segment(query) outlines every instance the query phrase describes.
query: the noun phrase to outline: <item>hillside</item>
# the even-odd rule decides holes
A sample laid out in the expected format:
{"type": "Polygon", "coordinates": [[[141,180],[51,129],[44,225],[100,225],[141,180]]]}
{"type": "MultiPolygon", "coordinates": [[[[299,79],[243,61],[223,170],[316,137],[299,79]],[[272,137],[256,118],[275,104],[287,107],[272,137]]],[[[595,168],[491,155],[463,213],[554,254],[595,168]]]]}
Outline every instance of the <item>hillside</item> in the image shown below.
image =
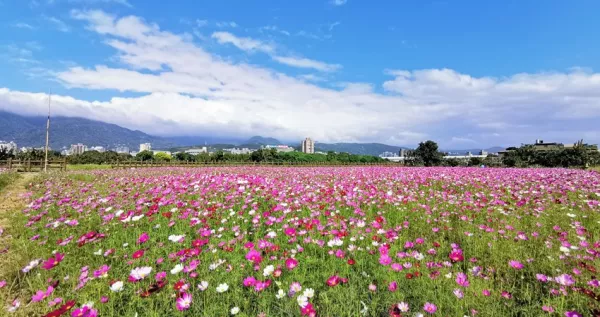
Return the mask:
{"type": "Polygon", "coordinates": [[[328,151],[341,152],[345,152],[353,154],[370,155],[377,156],[384,152],[391,152],[398,153],[402,147],[389,145],[378,143],[330,143],[332,144],[324,143],[315,143],[315,151],[328,152],[328,151]]]}
{"type": "MultiPolygon", "coordinates": [[[[148,135],[140,131],[136,131],[124,128],[114,124],[74,117],[52,117],[51,121],[50,134],[50,148],[59,149],[63,147],[68,147],[72,144],[81,143],[90,146],[102,146],[110,149],[120,145],[128,146],[132,150],[138,149],[140,143],[152,143],[153,148],[167,148],[176,145],[173,141],[165,138],[148,135]]],[[[0,140],[9,141],[15,141],[19,147],[38,147],[45,145],[45,138],[46,118],[42,116],[27,117],[3,111],[0,111],[0,140]]]]}

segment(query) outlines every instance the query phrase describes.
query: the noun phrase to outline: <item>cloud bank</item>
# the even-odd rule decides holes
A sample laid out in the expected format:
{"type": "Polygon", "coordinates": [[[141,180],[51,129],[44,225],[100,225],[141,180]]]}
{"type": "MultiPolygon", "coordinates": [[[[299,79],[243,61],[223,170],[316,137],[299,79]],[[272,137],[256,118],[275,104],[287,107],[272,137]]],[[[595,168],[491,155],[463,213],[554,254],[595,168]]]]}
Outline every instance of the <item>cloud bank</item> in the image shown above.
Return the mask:
{"type": "MultiPolygon", "coordinates": [[[[576,69],[567,72],[519,74],[503,78],[475,77],[449,69],[387,70],[389,77],[380,88],[372,83],[346,83],[330,88],[315,83],[310,74],[293,76],[252,64],[232,62],[210,53],[185,35],[161,30],[159,26],[136,16],[117,17],[102,11],[76,11],[71,15],[85,24],[85,28],[101,37],[107,45],[114,48],[120,67],[97,64],[93,67],[75,66],[54,73],[55,79],[68,88],[141,93],[140,97],[115,97],[105,102],[80,100],[67,96],[53,96],[57,115],[73,115],[102,120],[159,135],[227,134],[272,136],[286,140],[299,140],[307,136],[322,142],[339,141],[370,142],[374,141],[402,145],[412,145],[429,138],[439,141],[443,147],[517,144],[539,138],[572,141],[582,138],[595,142],[600,141],[600,74],[576,69]]],[[[0,88],[0,109],[28,114],[43,113],[47,100],[44,94],[0,88]]],[[[275,48],[269,44],[249,38],[240,38],[228,32],[217,32],[212,35],[218,43],[235,46],[243,50],[273,53],[275,48]]],[[[273,56],[278,63],[333,72],[341,67],[307,59],[273,56]]]]}

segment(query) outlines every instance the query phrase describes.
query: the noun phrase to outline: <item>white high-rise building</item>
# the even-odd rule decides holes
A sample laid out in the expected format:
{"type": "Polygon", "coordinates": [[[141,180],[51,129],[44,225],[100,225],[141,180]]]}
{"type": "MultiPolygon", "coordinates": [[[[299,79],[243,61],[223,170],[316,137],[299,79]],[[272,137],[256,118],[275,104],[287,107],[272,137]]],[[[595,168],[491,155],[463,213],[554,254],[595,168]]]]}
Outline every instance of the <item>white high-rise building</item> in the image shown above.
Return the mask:
{"type": "Polygon", "coordinates": [[[12,151],[16,153],[18,150],[17,144],[14,142],[8,142],[0,141],[0,150],[3,149],[4,149],[7,151],[12,151]]]}
{"type": "Polygon", "coordinates": [[[75,144],[71,145],[71,147],[70,151],[71,155],[75,155],[84,153],[86,150],[86,146],[80,143],[79,144],[75,144]]]}
{"type": "Polygon", "coordinates": [[[302,141],[302,152],[307,153],[313,154],[314,152],[314,141],[310,138],[306,138],[306,139],[302,141]]]}
{"type": "Polygon", "coordinates": [[[144,144],[140,144],[140,152],[145,151],[150,151],[152,150],[151,143],[142,143],[144,144]]]}

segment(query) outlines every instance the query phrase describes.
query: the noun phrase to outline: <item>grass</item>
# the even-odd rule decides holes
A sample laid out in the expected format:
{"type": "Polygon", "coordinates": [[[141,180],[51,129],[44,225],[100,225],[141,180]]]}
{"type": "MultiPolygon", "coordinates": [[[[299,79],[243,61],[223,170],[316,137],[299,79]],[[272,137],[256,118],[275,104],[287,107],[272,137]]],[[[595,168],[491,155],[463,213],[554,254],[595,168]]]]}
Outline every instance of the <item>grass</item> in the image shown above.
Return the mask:
{"type": "Polygon", "coordinates": [[[100,170],[111,169],[111,165],[101,164],[68,164],[67,166],[67,170],[70,171],[81,171],[100,170]]]}
{"type": "Polygon", "coordinates": [[[5,172],[0,172],[0,192],[5,188],[17,180],[20,176],[18,173],[14,172],[7,171],[5,172]]]}
{"type": "Polygon", "coordinates": [[[83,172],[49,175],[33,188],[32,206],[12,217],[15,238],[9,254],[19,254],[0,268],[0,279],[9,282],[0,293],[7,304],[17,296],[23,304],[14,316],[38,316],[52,311],[47,302],[56,297],[77,300],[77,308],[90,300],[103,316],[229,316],[231,308],[240,307],[240,316],[300,316],[298,295],[275,298],[280,288],[287,294],[293,281],[316,291],[311,301],[320,316],[388,316],[389,307],[401,301],[409,303],[412,313],[421,312],[425,302],[435,303],[438,311],[435,316],[471,316],[471,308],[480,312],[477,316],[541,316],[541,305],[553,306],[561,317],[568,309],[588,313],[588,306],[599,307],[584,296],[569,290],[567,296],[550,296],[550,290],[561,286],[536,281],[536,273],[551,276],[566,273],[574,275],[578,286],[584,286],[594,275],[578,266],[589,253],[578,243],[598,240],[600,213],[586,201],[600,198],[593,173],[576,170],[552,170],[341,168],[240,168],[164,169],[83,172]],[[175,307],[175,285],[179,280],[187,284],[194,300],[189,310],[180,312],[175,307]],[[50,270],[35,268],[26,274],[20,270],[33,259],[47,260],[55,252],[65,253],[64,261],[50,270]],[[257,245],[266,241],[271,245],[261,249],[262,260],[256,271],[246,257],[249,241],[257,245]],[[149,289],[159,271],[167,272],[167,287],[147,297],[140,297],[139,292],[149,289]],[[48,287],[48,279],[61,281],[53,294],[41,303],[27,303],[33,294],[48,287]],[[388,244],[393,262],[404,265],[400,273],[379,263],[382,244],[388,244]],[[274,282],[261,293],[243,286],[242,281],[249,276],[274,282]],[[151,275],[138,282],[127,282],[131,269],[143,266],[152,267],[151,275]],[[192,259],[199,259],[196,275],[170,272],[178,262],[189,266],[192,259]],[[78,246],[77,239],[94,230],[106,235],[102,239],[78,246]],[[463,251],[465,260],[450,264],[448,256],[454,243],[463,251]],[[333,274],[346,278],[348,283],[329,287],[325,283],[333,274]],[[461,272],[468,274],[470,286],[458,287],[454,277],[461,272]],[[107,278],[93,278],[93,272],[103,265],[111,266],[107,278]],[[200,255],[186,256],[195,241],[204,239],[200,255]],[[269,265],[282,268],[282,275],[264,277],[264,270],[269,265]],[[125,281],[124,291],[116,293],[109,291],[110,282],[125,281]],[[559,250],[562,241],[581,246],[565,254],[559,250]],[[286,268],[285,261],[293,256],[299,261],[293,271],[286,268]],[[525,265],[521,270],[512,269],[507,263],[516,259],[525,265]],[[85,266],[89,272],[83,287],[76,290],[85,266]],[[227,292],[218,294],[215,287],[223,282],[230,286],[227,292]],[[342,237],[342,246],[327,246],[336,236],[342,237]],[[186,235],[181,243],[170,241],[170,235],[186,235]],[[203,292],[196,287],[202,281],[207,281],[210,287],[203,292]],[[459,299],[452,293],[456,288],[464,291],[464,298],[459,299]],[[142,233],[148,233],[149,241],[142,243],[137,242],[142,233]],[[287,227],[296,229],[294,238],[285,233],[287,227]],[[390,292],[388,284],[397,281],[398,289],[390,292]],[[133,259],[133,253],[144,249],[141,258],[133,259]],[[74,240],[64,246],[58,244],[70,237],[74,240]],[[102,295],[110,298],[106,304],[99,301],[102,295]],[[481,295],[484,290],[491,290],[491,297],[481,295]],[[501,296],[502,292],[511,293],[510,300],[501,296]],[[140,219],[126,217],[129,211],[140,219]],[[103,256],[108,249],[112,254],[103,256]]]}

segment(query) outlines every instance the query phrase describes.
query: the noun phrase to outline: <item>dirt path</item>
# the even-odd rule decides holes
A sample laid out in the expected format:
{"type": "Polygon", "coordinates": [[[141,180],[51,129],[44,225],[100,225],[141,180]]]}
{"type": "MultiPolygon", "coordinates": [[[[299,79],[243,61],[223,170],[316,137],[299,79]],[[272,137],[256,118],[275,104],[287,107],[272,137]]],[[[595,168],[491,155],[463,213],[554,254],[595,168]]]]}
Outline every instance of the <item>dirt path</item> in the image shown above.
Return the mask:
{"type": "Polygon", "coordinates": [[[25,207],[26,201],[23,196],[27,191],[25,187],[34,179],[37,173],[22,173],[21,177],[4,189],[0,194],[0,227],[5,229],[9,224],[8,219],[10,213],[19,212],[25,207]]]}

